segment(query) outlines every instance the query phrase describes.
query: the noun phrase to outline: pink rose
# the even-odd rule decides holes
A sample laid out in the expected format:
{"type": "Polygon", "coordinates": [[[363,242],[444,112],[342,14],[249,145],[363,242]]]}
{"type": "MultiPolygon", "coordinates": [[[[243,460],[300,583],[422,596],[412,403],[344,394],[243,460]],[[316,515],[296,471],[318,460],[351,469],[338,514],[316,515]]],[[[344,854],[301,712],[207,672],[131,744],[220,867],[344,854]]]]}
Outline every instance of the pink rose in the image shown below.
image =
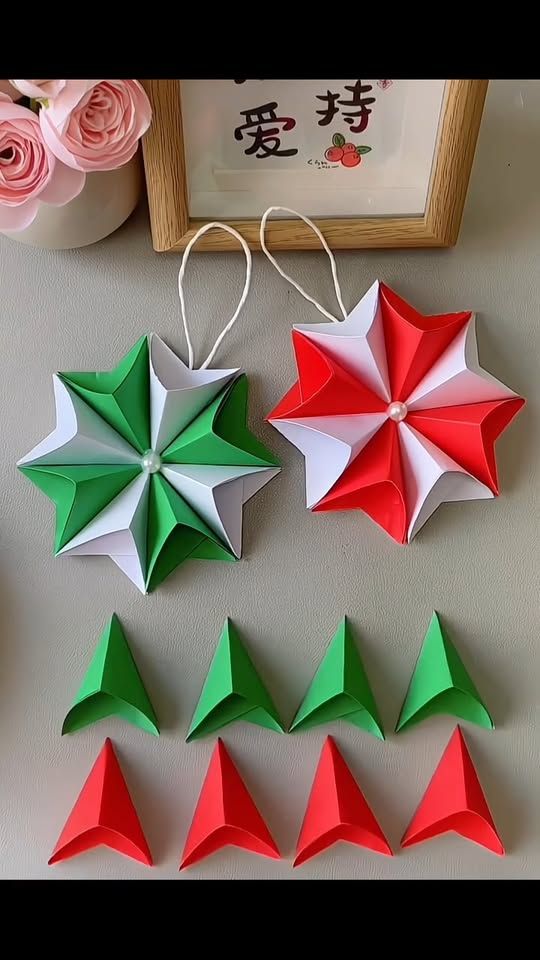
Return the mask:
{"type": "Polygon", "coordinates": [[[15,103],[5,94],[0,92],[0,230],[24,230],[36,217],[41,201],[58,207],[68,202],[80,193],[85,181],[85,175],[66,166],[55,157],[44,142],[38,118],[32,111],[15,103]]]}
{"type": "Polygon", "coordinates": [[[6,79],[2,79],[0,82],[0,94],[6,94],[13,99],[17,97],[17,92],[12,85],[10,81],[6,79]]]}
{"type": "Polygon", "coordinates": [[[55,98],[66,85],[66,80],[10,80],[9,82],[22,94],[31,99],[45,100],[55,98]]]}
{"type": "Polygon", "coordinates": [[[70,167],[89,172],[115,169],[127,163],[136,153],[139,139],[148,128],[151,120],[151,107],[143,88],[136,80],[70,80],[59,94],[46,109],[40,110],[39,116],[44,139],[56,156],[70,167]]]}

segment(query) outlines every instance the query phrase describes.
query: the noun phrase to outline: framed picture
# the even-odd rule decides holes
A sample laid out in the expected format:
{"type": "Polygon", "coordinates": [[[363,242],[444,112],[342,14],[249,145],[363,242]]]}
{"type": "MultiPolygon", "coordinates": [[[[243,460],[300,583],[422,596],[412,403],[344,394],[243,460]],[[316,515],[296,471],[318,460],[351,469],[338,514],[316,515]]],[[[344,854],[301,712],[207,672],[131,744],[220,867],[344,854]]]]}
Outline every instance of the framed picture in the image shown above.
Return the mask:
{"type": "MultiPolygon", "coordinates": [[[[451,247],[457,240],[487,87],[488,80],[237,80],[142,80],[153,107],[153,124],[142,142],[154,249],[158,251],[181,251],[204,221],[220,220],[234,225],[253,249],[259,249],[259,219],[268,205],[290,207],[314,219],[333,250],[375,247],[451,247]]],[[[269,249],[298,250],[318,248],[318,239],[302,221],[284,216],[268,221],[266,239],[269,249]]],[[[234,237],[210,231],[201,239],[198,250],[234,250],[234,237]]]]}

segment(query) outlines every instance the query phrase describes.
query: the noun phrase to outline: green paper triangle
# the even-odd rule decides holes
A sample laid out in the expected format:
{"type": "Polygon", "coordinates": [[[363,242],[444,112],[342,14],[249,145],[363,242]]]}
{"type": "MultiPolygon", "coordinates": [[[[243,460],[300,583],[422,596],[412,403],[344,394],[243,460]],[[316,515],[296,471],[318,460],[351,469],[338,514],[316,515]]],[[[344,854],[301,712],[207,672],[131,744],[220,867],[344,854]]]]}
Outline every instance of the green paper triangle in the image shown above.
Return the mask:
{"type": "Polygon", "coordinates": [[[81,465],[79,466],[52,466],[20,467],[21,471],[55,503],[56,507],[55,553],[59,551],[138,475],[141,467],[128,465],[81,465]]]}
{"type": "Polygon", "coordinates": [[[210,734],[230,723],[240,719],[279,732],[284,732],[278,713],[256,669],[231,622],[227,619],[224,626],[190,725],[187,741],[210,734]]]}
{"type": "Polygon", "coordinates": [[[384,733],[376,705],[362,661],[355,645],[348,620],[344,617],[337,630],[298,710],[289,731],[306,729],[338,719],[343,719],[372,734],[380,739],[384,739],[384,733]]]}
{"type": "Polygon", "coordinates": [[[116,715],[148,732],[158,736],[159,730],[157,719],[118,618],[114,613],[103,633],[74,702],[63,723],[62,734],[71,733],[111,715],[116,715]]]}
{"type": "Polygon", "coordinates": [[[149,365],[149,351],[147,337],[143,336],[134,346],[113,371],[104,372],[70,372],[58,374],[61,378],[139,452],[144,453],[150,446],[149,388],[150,384],[149,365]]]}
{"type": "Polygon", "coordinates": [[[279,466],[278,462],[262,443],[257,440],[246,425],[248,389],[248,383],[246,375],[241,375],[238,379],[224,388],[211,404],[207,406],[169,446],[161,456],[165,462],[210,465],[258,466],[279,466]]]}
{"type": "Polygon", "coordinates": [[[219,559],[231,561],[236,559],[232,553],[179,494],[160,474],[153,474],[151,478],[148,515],[148,559],[146,587],[149,592],[160,584],[176,567],[189,557],[201,559],[219,559]]]}
{"type": "Polygon", "coordinates": [[[492,719],[475,686],[455,648],[443,630],[438,615],[434,611],[409,686],[396,728],[396,732],[434,715],[445,713],[490,729],[494,727],[492,719]]]}

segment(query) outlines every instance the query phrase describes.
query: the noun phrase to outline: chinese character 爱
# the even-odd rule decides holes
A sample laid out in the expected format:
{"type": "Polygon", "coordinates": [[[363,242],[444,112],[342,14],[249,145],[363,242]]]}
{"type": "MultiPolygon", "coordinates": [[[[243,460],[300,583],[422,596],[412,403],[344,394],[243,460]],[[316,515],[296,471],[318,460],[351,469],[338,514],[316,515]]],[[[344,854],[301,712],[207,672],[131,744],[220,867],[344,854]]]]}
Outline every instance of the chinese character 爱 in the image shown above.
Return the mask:
{"type": "Polygon", "coordinates": [[[253,138],[253,142],[244,150],[246,155],[253,155],[257,158],[272,156],[292,156],[297,154],[298,150],[294,148],[280,150],[281,141],[280,134],[293,129],[296,125],[296,120],[289,117],[280,117],[276,115],[277,102],[270,102],[259,107],[240,112],[245,119],[245,123],[237,127],[234,132],[234,136],[237,141],[241,141],[244,137],[243,130],[253,138]],[[282,124],[281,128],[277,126],[267,126],[271,124],[282,124]]]}

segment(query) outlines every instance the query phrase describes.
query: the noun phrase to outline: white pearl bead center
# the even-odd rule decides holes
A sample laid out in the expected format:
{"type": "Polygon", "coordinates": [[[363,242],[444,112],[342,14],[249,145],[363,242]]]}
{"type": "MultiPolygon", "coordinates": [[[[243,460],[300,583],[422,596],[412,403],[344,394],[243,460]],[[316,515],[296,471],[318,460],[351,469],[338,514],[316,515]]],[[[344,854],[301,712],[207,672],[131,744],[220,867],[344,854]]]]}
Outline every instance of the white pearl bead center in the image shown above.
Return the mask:
{"type": "Polygon", "coordinates": [[[160,470],[162,461],[160,456],[154,451],[150,449],[143,454],[141,461],[141,465],[143,470],[148,473],[153,474],[160,470]]]}
{"type": "Polygon", "coordinates": [[[392,401],[387,408],[387,414],[390,419],[396,422],[401,422],[406,418],[408,411],[407,406],[405,403],[398,401],[392,401]]]}

